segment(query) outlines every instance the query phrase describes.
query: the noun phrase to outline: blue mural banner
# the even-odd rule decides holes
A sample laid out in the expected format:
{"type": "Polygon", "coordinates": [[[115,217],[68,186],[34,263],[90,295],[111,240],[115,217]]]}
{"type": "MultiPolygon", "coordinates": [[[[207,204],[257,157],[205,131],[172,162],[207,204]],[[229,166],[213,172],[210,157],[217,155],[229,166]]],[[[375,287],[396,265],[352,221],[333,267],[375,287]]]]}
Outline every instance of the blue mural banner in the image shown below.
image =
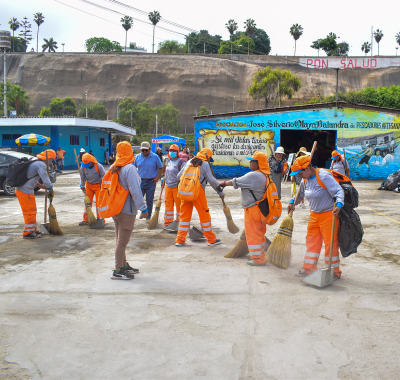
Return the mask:
{"type": "Polygon", "coordinates": [[[302,131],[300,130],[336,131],[337,140],[334,147],[342,154],[344,149],[351,171],[350,178],[355,179],[384,179],[390,174],[400,169],[400,116],[396,114],[353,108],[332,109],[327,108],[280,112],[272,112],[246,115],[197,119],[195,123],[195,146],[197,151],[207,146],[213,150],[214,166],[214,171],[219,178],[230,178],[240,176],[249,171],[249,162],[245,159],[256,151],[264,152],[270,156],[281,143],[281,131],[285,130],[302,131]]]}

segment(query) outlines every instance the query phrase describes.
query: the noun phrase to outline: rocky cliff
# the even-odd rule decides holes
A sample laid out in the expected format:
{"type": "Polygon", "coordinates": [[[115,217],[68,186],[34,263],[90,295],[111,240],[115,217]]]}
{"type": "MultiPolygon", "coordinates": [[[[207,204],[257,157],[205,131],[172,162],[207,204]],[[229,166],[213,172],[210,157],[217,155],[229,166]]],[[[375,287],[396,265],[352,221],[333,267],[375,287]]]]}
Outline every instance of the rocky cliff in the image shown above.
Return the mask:
{"type": "MultiPolygon", "coordinates": [[[[294,58],[270,57],[251,56],[246,58],[247,62],[231,60],[229,56],[166,55],[152,54],[123,54],[31,53],[21,54],[15,53],[7,56],[8,77],[10,81],[23,87],[30,97],[30,116],[37,116],[43,106],[47,106],[53,97],[65,97],[70,96],[80,103],[87,92],[89,103],[104,102],[110,118],[116,117],[118,98],[133,97],[137,102],[148,101],[153,106],[160,104],[171,103],[181,112],[179,122],[188,132],[193,130],[193,115],[204,105],[214,113],[232,112],[234,105],[235,111],[263,108],[265,103],[253,101],[247,94],[247,89],[255,72],[266,65],[288,69],[300,76],[303,87],[292,101],[284,100],[282,105],[289,105],[307,100],[318,95],[331,95],[335,90],[337,73],[333,70],[318,70],[308,69],[297,65],[294,58]]],[[[340,71],[339,91],[359,90],[367,86],[387,86],[400,83],[400,67],[396,68],[371,70],[359,69],[340,71]]],[[[0,75],[3,76],[1,66],[0,75]]]]}

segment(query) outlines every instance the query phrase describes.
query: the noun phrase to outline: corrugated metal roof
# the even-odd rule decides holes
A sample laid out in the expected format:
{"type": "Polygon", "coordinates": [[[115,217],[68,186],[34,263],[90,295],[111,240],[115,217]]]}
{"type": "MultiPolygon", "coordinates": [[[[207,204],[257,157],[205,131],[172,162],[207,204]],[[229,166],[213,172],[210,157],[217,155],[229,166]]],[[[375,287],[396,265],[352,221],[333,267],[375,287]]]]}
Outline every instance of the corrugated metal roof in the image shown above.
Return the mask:
{"type": "MultiPolygon", "coordinates": [[[[258,114],[279,113],[312,109],[331,109],[336,107],[336,102],[331,102],[329,103],[322,103],[291,106],[262,109],[260,109],[243,111],[226,113],[214,114],[202,116],[194,116],[194,120],[203,119],[208,119],[225,117],[229,117],[258,114]]],[[[345,102],[337,102],[338,108],[349,108],[366,110],[396,114],[400,115],[400,109],[394,109],[369,105],[365,105],[345,102]]]]}

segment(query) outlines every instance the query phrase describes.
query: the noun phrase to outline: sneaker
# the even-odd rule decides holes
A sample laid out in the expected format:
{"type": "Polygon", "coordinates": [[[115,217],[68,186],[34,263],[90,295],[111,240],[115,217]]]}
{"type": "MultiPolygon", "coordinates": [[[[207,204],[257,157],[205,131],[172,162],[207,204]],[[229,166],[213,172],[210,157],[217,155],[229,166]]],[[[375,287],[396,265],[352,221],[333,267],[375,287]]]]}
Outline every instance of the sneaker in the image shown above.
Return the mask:
{"type": "Polygon", "coordinates": [[[125,280],[129,280],[134,279],[134,275],[132,272],[122,269],[121,270],[117,272],[115,269],[112,274],[111,279],[125,280]]]}
{"type": "Polygon", "coordinates": [[[184,246],[185,245],[187,244],[185,242],[181,243],[177,242],[176,241],[175,246],[180,247],[184,246]]]}
{"type": "Polygon", "coordinates": [[[39,237],[42,237],[43,233],[39,231],[36,231],[36,235],[39,237]]]}
{"type": "Polygon", "coordinates": [[[256,261],[250,260],[252,261],[246,261],[246,264],[252,266],[266,266],[266,263],[261,264],[254,262],[256,261]]]}
{"type": "Polygon", "coordinates": [[[129,265],[128,261],[125,266],[121,269],[134,273],[132,274],[135,274],[139,273],[139,270],[135,268],[133,268],[129,265]]]}
{"type": "Polygon", "coordinates": [[[79,226],[84,226],[88,225],[88,222],[83,221],[79,223],[79,226]]]}
{"type": "Polygon", "coordinates": [[[221,240],[217,239],[214,243],[208,243],[208,246],[215,246],[221,244],[221,240]]]}
{"type": "Polygon", "coordinates": [[[33,233],[31,233],[28,235],[23,236],[24,239],[32,239],[41,238],[41,235],[37,235],[34,231],[33,233]]]}

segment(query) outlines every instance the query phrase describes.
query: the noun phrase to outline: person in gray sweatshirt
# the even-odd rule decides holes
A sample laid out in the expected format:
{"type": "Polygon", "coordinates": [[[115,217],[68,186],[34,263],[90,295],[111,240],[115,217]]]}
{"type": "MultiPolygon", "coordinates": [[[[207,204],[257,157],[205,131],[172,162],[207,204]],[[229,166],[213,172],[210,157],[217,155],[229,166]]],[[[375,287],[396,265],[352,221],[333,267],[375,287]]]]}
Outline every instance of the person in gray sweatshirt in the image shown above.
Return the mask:
{"type": "Polygon", "coordinates": [[[145,219],[148,215],[148,210],[143,198],[142,192],[140,186],[140,179],[136,167],[132,164],[135,159],[131,145],[126,141],[118,143],[116,159],[111,170],[113,174],[118,172],[119,178],[119,182],[124,189],[129,191],[126,198],[122,209],[119,214],[113,216],[115,227],[116,246],[115,251],[115,269],[112,274],[111,279],[128,280],[134,278],[134,274],[139,272],[139,270],[131,267],[126,260],[126,247],[130,240],[134,227],[136,216],[138,210],[142,211],[142,215],[145,219]]]}

